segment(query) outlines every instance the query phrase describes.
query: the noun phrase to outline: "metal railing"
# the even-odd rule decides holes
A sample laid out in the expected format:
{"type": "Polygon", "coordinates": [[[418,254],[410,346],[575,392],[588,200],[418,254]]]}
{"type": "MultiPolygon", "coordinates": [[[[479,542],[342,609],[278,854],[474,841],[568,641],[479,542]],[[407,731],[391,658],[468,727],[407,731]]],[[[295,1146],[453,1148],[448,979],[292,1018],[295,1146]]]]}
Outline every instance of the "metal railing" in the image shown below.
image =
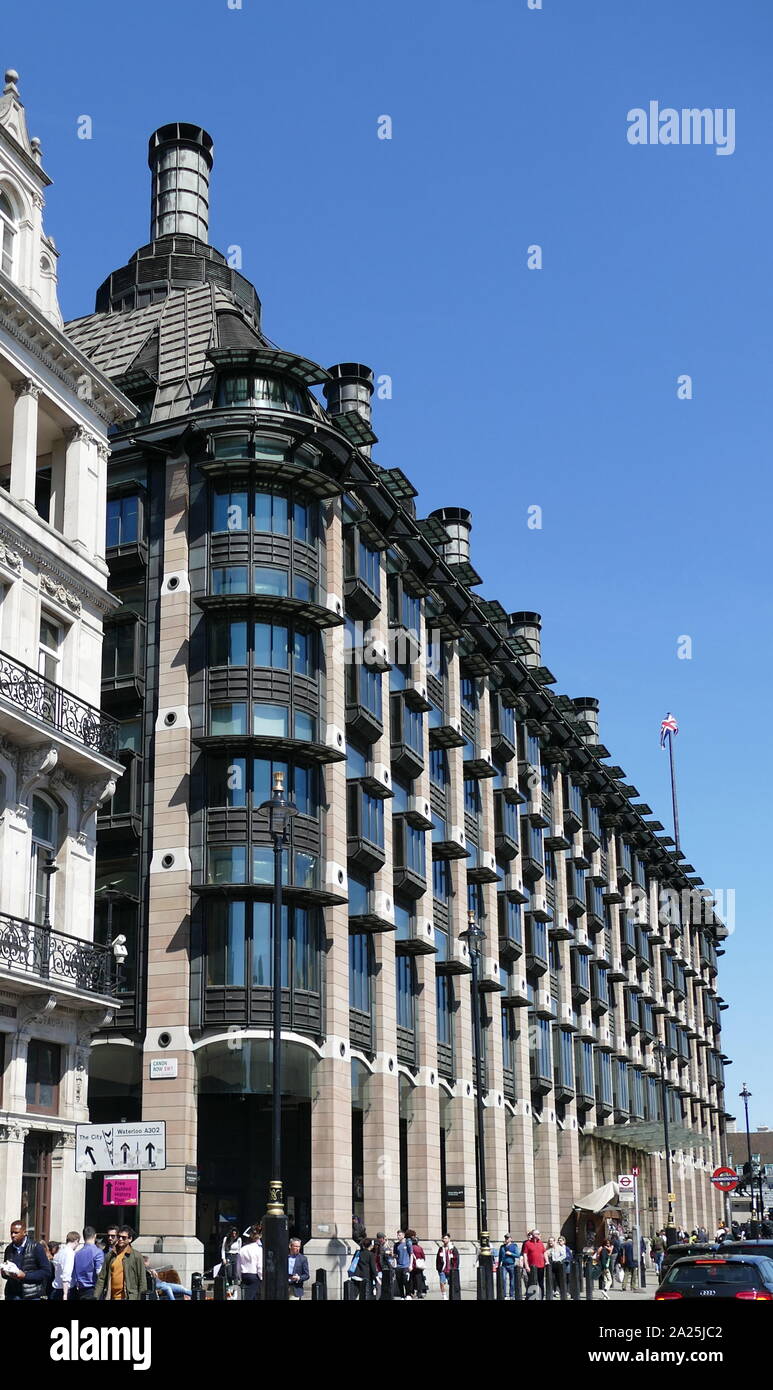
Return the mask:
{"type": "Polygon", "coordinates": [[[22,663],[15,660],[4,653],[0,653],[0,695],[21,711],[51,725],[56,731],[73,737],[86,747],[108,757],[117,758],[120,727],[116,720],[52,682],[22,663]]]}
{"type": "Polygon", "coordinates": [[[59,932],[48,927],[0,913],[0,971],[67,986],[105,996],[113,994],[114,954],[108,947],[59,932]]]}

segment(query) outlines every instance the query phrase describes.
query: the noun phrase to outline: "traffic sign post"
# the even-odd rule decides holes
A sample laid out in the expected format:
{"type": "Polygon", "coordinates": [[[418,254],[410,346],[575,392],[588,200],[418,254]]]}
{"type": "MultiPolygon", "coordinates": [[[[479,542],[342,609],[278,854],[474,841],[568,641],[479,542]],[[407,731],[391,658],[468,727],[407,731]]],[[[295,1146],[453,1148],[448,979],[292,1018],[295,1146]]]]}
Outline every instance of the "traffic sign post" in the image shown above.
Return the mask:
{"type": "Polygon", "coordinates": [[[165,1122],[139,1122],[110,1125],[76,1125],[75,1168],[80,1172],[158,1171],[166,1168],[165,1145],[165,1122]]]}

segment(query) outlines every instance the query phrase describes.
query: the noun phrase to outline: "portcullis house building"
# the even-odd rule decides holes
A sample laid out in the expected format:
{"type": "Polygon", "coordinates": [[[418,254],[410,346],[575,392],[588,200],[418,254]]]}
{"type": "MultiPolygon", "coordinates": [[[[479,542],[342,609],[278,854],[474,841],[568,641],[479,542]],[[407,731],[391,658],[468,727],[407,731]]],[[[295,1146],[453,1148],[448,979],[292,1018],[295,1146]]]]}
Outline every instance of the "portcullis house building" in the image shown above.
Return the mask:
{"type": "MultiPolygon", "coordinates": [[[[410,1223],[426,1241],[450,1231],[467,1256],[476,1237],[476,1116],[469,952],[461,937],[471,909],[486,935],[480,978],[490,1232],[571,1229],[584,1198],[638,1165],[645,1228],[667,1215],[657,1040],[661,1040],[671,1123],[676,1221],[709,1225],[722,1210],[707,1175],[723,1155],[723,1078],[716,950],[725,930],[700,882],[601,743],[596,699],[561,696],[542,657],[539,615],[511,610],[520,595],[484,599],[470,553],[471,514],[452,506],[422,517],[412,481],[371,458],[373,372],[356,362],[323,367],[266,339],[256,290],[206,241],[213,140],[199,127],[172,123],[151,136],[152,238],[98,288],[95,313],[68,325],[73,340],[138,408],[136,421],[112,434],[107,523],[111,588],[124,604],[108,625],[102,683],[104,709],[120,722],[124,775],[113,800],[100,806],[98,900],[131,945],[121,1010],[91,1052],[91,1119],[167,1120],[167,1169],[143,1176],[139,1224],[148,1250],[159,1237],[179,1268],[195,1269],[216,1259],[224,1222],[260,1219],[270,1174],[271,854],[264,803],[277,769],[297,806],[285,863],[282,978],[284,1178],[290,1217],[315,1267],[327,1266],[337,1293],[355,1213],[372,1233],[410,1223]]],[[[90,1215],[105,1225],[95,1188],[90,1215]]]]}

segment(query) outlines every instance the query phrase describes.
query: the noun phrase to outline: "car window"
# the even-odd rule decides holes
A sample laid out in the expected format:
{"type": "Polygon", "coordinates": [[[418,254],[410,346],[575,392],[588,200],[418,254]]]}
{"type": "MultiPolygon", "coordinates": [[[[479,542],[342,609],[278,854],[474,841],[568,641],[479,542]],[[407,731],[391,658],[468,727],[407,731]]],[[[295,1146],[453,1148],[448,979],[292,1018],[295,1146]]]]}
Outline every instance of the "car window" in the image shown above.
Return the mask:
{"type": "Polygon", "coordinates": [[[758,1287],[762,1282],[756,1266],[745,1263],[727,1263],[686,1264],[674,1266],[667,1277],[667,1283],[672,1286],[719,1283],[758,1287]]]}

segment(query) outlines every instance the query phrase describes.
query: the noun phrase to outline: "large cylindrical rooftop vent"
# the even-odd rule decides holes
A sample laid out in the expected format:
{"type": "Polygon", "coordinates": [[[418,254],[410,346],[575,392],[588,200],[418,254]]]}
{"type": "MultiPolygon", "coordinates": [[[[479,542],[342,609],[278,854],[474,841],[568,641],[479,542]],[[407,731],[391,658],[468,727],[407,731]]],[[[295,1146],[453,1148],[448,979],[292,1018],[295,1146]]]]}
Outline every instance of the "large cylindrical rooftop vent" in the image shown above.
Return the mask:
{"type": "Polygon", "coordinates": [[[328,368],[333,380],[325,382],[323,388],[328,410],[331,415],[343,414],[355,409],[369,425],[372,417],[371,398],[374,388],[374,375],[372,369],[360,363],[341,363],[328,368]]]}
{"type": "Polygon", "coordinates": [[[521,611],[508,615],[508,629],[511,635],[523,638],[530,643],[531,651],[521,658],[526,665],[536,667],[541,666],[541,617],[540,613],[521,611]]]}
{"type": "Polygon", "coordinates": [[[435,509],[430,516],[439,520],[445,526],[450,541],[441,548],[444,560],[450,565],[470,563],[470,538],[472,523],[472,513],[465,508],[447,507],[435,509]]]}
{"type": "Polygon", "coordinates": [[[599,743],[599,701],[594,697],[577,697],[572,699],[572,703],[578,713],[592,729],[592,734],[584,736],[584,743],[599,743]]]}
{"type": "Polygon", "coordinates": [[[194,124],[176,122],[160,127],[150,136],[148,160],[152,175],[151,240],[175,234],[184,234],[208,243],[209,195],[209,178],[213,163],[213,139],[205,130],[194,124]]]}

